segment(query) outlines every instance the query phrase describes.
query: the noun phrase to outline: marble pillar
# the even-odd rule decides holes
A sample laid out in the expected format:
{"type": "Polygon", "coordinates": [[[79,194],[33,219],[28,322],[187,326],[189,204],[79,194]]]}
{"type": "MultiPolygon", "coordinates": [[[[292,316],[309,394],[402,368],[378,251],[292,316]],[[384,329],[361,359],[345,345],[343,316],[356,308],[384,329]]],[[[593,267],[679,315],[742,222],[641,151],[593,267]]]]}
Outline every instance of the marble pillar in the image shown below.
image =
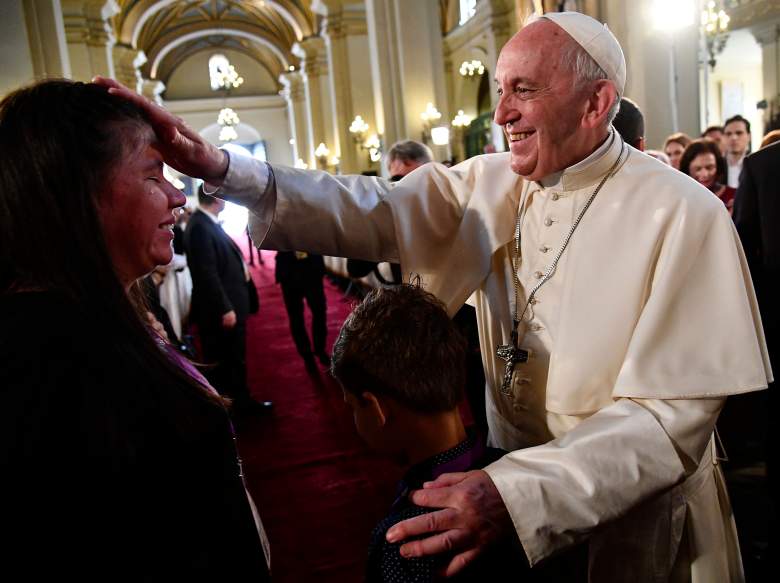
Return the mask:
{"type": "Polygon", "coordinates": [[[116,0],[61,0],[64,24],[71,68],[72,77],[77,80],[88,81],[96,75],[115,77],[112,50],[115,39],[109,19],[121,11],[116,0]]]}
{"type": "Polygon", "coordinates": [[[304,86],[301,72],[284,72],[278,77],[283,86],[281,94],[285,99],[291,136],[293,140],[292,148],[294,161],[301,159],[312,167],[313,149],[308,137],[307,120],[304,86]]]}

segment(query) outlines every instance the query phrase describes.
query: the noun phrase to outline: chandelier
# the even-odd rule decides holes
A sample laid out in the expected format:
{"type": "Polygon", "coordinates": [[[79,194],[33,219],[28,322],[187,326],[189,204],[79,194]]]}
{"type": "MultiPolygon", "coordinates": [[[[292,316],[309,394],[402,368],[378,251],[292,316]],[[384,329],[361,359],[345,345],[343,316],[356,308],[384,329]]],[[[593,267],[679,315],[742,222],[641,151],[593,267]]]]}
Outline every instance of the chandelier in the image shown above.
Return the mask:
{"type": "Polygon", "coordinates": [[[469,77],[480,76],[484,74],[485,68],[482,62],[478,60],[472,60],[470,61],[465,61],[460,65],[459,72],[463,77],[469,77]]]}
{"type": "Polygon", "coordinates": [[[219,135],[219,140],[223,142],[228,142],[236,140],[239,137],[235,128],[241,121],[235,111],[228,107],[222,109],[219,113],[217,121],[221,127],[219,135]]]}
{"type": "MultiPolygon", "coordinates": [[[[382,146],[380,138],[377,134],[368,135],[371,126],[363,120],[362,116],[356,115],[349,127],[349,131],[358,147],[368,151],[368,158],[371,163],[377,162],[381,159],[382,153],[382,146]]],[[[331,164],[335,165],[339,162],[337,160],[331,164]]]]}
{"type": "Polygon", "coordinates": [[[724,49],[729,36],[728,29],[730,18],[722,7],[720,2],[716,3],[715,0],[708,0],[702,13],[701,25],[703,34],[705,41],[707,53],[709,57],[708,63],[713,70],[716,63],[716,56],[720,54],[724,49]]]}
{"type": "Polygon", "coordinates": [[[234,66],[230,64],[227,58],[221,54],[215,54],[209,60],[209,70],[211,86],[212,90],[230,90],[239,87],[245,80],[239,75],[234,66]]]}
{"type": "MultiPolygon", "coordinates": [[[[212,90],[223,92],[223,103],[227,101],[227,97],[232,89],[239,87],[245,81],[223,54],[213,54],[209,60],[209,69],[210,81],[212,90]]],[[[236,127],[240,122],[238,115],[230,108],[225,106],[219,112],[217,122],[221,127],[218,138],[222,142],[230,142],[238,139],[236,127]]]]}

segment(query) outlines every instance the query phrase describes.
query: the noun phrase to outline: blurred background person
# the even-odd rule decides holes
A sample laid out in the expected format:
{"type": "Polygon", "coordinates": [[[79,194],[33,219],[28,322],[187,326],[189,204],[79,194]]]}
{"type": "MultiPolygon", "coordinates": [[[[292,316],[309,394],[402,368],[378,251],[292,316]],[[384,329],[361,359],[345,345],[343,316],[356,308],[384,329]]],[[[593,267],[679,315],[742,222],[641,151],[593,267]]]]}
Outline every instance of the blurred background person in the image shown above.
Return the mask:
{"type": "Polygon", "coordinates": [[[654,150],[645,150],[646,154],[662,162],[667,165],[671,165],[671,162],[668,156],[663,152],[659,150],[654,150]]]}
{"type": "Polygon", "coordinates": [[[298,251],[294,252],[277,252],[276,256],[275,277],[276,281],[281,287],[291,333],[297,350],[309,372],[316,372],[315,356],[323,366],[330,366],[330,359],[325,348],[327,329],[327,321],[326,316],[327,308],[323,282],[325,267],[322,256],[298,251]],[[304,299],[308,306],[312,319],[312,334],[310,339],[305,327],[304,314],[304,299]]]}
{"type": "Polygon", "coordinates": [[[692,177],[706,187],[722,201],[732,215],[736,190],[724,184],[726,173],[726,164],[717,144],[710,139],[696,139],[685,150],[680,160],[680,171],[692,177]]]}
{"type": "Polygon", "coordinates": [[[645,127],[644,116],[636,103],[626,97],[620,99],[620,104],[618,112],[612,123],[613,126],[623,138],[626,143],[641,151],[645,150],[645,127]]]}
{"type": "Polygon", "coordinates": [[[419,142],[412,140],[397,141],[388,151],[387,156],[387,167],[392,180],[398,180],[420,166],[433,161],[433,154],[429,147],[419,142]]]}
{"type": "Polygon", "coordinates": [[[681,132],[671,134],[665,141],[663,151],[668,157],[670,161],[670,165],[676,169],[680,169],[680,159],[685,149],[692,141],[689,136],[681,132]]]}
{"type": "Polygon", "coordinates": [[[776,129],[769,132],[764,136],[761,143],[760,148],[763,148],[776,142],[780,140],[780,129],[776,129]]]}
{"type": "Polygon", "coordinates": [[[192,214],[185,231],[185,248],[193,286],[191,306],[191,319],[197,326],[197,334],[200,340],[203,361],[210,366],[204,371],[211,383],[222,395],[228,396],[233,400],[232,407],[238,413],[250,413],[271,409],[271,401],[257,402],[251,398],[247,383],[246,354],[246,321],[250,312],[250,294],[249,285],[253,285],[241,251],[236,244],[221,227],[218,217],[225,205],[224,201],[205,194],[201,185],[198,191],[199,208],[192,214]]]}
{"type": "Polygon", "coordinates": [[[701,138],[706,138],[711,140],[715,142],[718,146],[723,156],[727,155],[726,154],[726,149],[724,137],[724,130],[722,126],[714,125],[710,126],[702,133],[701,138]]]}
{"type": "Polygon", "coordinates": [[[750,153],[750,141],[751,137],[750,122],[741,115],[736,115],[726,120],[724,127],[724,133],[727,168],[728,166],[726,184],[731,187],[737,188],[739,184],[740,175],[745,157],[750,153]]]}
{"type": "Polygon", "coordinates": [[[163,177],[163,155],[143,112],[97,85],[48,80],[11,93],[0,104],[0,341],[0,473],[0,526],[5,540],[4,567],[30,581],[72,577],[82,581],[269,580],[260,532],[244,484],[230,423],[223,402],[202,376],[161,337],[149,323],[137,281],[172,258],[173,209],[184,204],[186,197],[163,177]]]}

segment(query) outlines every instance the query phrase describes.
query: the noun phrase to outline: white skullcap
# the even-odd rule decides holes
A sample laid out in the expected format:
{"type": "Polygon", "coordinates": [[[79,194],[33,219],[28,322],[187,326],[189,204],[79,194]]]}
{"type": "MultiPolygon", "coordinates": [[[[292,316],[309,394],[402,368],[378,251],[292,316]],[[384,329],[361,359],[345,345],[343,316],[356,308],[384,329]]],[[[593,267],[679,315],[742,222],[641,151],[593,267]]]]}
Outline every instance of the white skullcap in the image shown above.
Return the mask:
{"type": "Polygon", "coordinates": [[[605,72],[608,79],[614,82],[620,97],[624,93],[626,78],[626,62],[621,46],[606,24],[602,24],[591,17],[577,12],[550,12],[541,16],[535,15],[528,20],[528,24],[543,18],[552,21],[567,33],[584,49],[605,72]]]}

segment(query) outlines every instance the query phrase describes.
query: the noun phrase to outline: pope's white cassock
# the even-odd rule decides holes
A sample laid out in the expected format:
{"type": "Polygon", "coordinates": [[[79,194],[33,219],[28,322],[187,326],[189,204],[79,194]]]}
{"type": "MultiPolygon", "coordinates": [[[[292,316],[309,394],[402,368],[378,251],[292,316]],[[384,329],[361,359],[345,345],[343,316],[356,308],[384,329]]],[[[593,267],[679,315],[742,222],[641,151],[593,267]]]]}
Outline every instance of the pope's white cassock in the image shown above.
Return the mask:
{"type": "Polygon", "coordinates": [[[220,195],[250,208],[252,237],[263,248],[307,251],[343,257],[400,262],[405,272],[421,275],[427,289],[444,301],[452,315],[470,296],[476,308],[487,386],[487,414],[492,444],[513,452],[485,469],[501,494],[532,565],[573,544],[589,539],[590,581],[738,581],[744,578],[730,509],[712,439],[715,422],[726,396],[764,388],[771,376],[758,310],[745,260],[728,212],[715,196],[687,176],[627,146],[612,130],[606,141],[585,160],[539,183],[527,182],[510,170],[508,153],[479,156],[451,168],[428,163],[395,184],[375,177],[339,176],[275,166],[233,154],[220,195]],[[520,304],[547,269],[587,199],[620,157],[618,165],[582,219],[550,280],[541,287],[521,325],[521,346],[531,351],[530,361],[516,366],[510,396],[500,393],[506,363],[495,356],[496,345],[509,343],[514,305],[512,258],[516,217],[521,219],[520,304]]]}

